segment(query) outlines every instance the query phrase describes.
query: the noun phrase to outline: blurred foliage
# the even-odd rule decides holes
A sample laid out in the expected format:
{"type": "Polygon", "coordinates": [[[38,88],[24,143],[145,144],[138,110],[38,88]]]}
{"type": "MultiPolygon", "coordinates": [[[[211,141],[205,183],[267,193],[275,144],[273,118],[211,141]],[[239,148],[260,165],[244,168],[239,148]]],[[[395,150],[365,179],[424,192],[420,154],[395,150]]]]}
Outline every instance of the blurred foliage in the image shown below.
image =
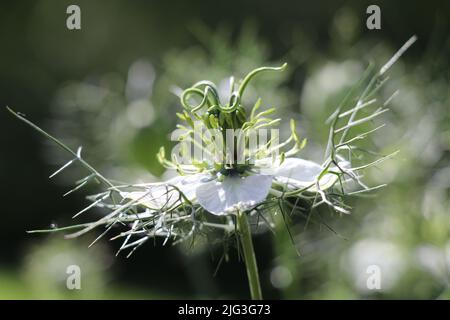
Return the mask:
{"type": "MultiPolygon", "coordinates": [[[[408,64],[402,59],[391,74],[391,79],[381,94],[387,99],[397,92],[389,105],[391,111],[381,120],[387,124],[374,138],[372,142],[361,144],[361,149],[369,151],[375,147],[380,147],[383,154],[399,149],[399,155],[370,171],[366,178],[367,184],[389,183],[388,187],[378,192],[375,197],[355,199],[351,202],[354,209],[351,217],[327,218],[330,224],[345,240],[336,235],[318,235],[315,230],[302,230],[302,226],[296,228],[298,236],[295,241],[304,255],[296,260],[293,251],[288,249],[289,238],[278,237],[278,251],[280,255],[275,261],[274,274],[281,267],[285,268],[285,276],[291,280],[285,284],[285,298],[355,298],[360,297],[383,298],[449,298],[449,280],[450,262],[449,258],[450,220],[449,202],[450,188],[449,135],[450,131],[449,50],[450,39],[445,35],[440,44],[428,43],[429,49],[414,63],[408,64]],[[379,265],[381,273],[381,290],[369,290],[366,285],[368,276],[367,269],[370,265],[379,265]]],[[[301,111],[305,132],[313,132],[314,128],[320,128],[327,114],[331,114],[340,98],[359,77],[364,67],[364,60],[353,57],[367,57],[378,64],[388,60],[389,53],[396,49],[380,44],[368,54],[371,43],[360,39],[355,49],[350,47],[346,51],[341,47],[339,51],[347,52],[344,59],[339,53],[332,53],[314,62],[303,88],[301,99],[301,111]]],[[[328,130],[316,131],[316,135],[310,138],[309,152],[312,156],[320,154],[328,130]]]]}
{"type": "MultiPolygon", "coordinates": [[[[118,73],[110,73],[100,76],[88,76],[81,82],[70,82],[57,91],[53,104],[53,117],[50,125],[57,136],[71,145],[83,145],[88,151],[93,149],[92,161],[105,172],[117,179],[130,182],[136,179],[148,182],[152,177],[141,169],[148,169],[153,175],[161,175],[164,169],[154,160],[160,146],[169,146],[169,137],[177,122],[177,118],[172,116],[182,108],[176,93],[198,81],[207,78],[217,82],[224,93],[228,90],[229,76],[234,75],[242,78],[250,70],[267,63],[278,65],[279,61],[270,61],[268,46],[258,39],[255,23],[248,22],[236,40],[231,40],[231,29],[227,26],[216,31],[198,23],[192,24],[193,33],[198,40],[198,44],[182,49],[173,49],[164,55],[157,74],[152,64],[147,59],[141,59],[132,63],[125,78],[118,73]]],[[[246,101],[255,101],[258,97],[254,87],[258,87],[258,92],[263,92],[265,104],[269,106],[286,107],[294,101],[294,96],[290,90],[280,85],[288,78],[289,72],[257,79],[248,90],[246,101]]],[[[47,155],[49,162],[57,164],[62,162],[60,149],[52,145],[47,155]]],[[[74,177],[67,174],[64,179],[72,182],[74,177]]]]}
{"type": "Polygon", "coordinates": [[[42,294],[48,298],[82,298],[87,299],[101,296],[107,282],[107,269],[111,262],[112,257],[108,257],[102,245],[96,246],[89,250],[85,248],[90,244],[86,241],[78,242],[61,241],[59,237],[50,238],[46,241],[35,244],[26,257],[24,267],[24,278],[32,295],[38,297],[42,294]],[[67,278],[69,275],[66,271],[74,272],[68,267],[75,266],[79,267],[80,273],[80,290],[75,289],[71,290],[67,290],[67,278]]]}
{"type": "MultiPolygon", "coordinates": [[[[314,160],[321,160],[328,132],[325,121],[371,60],[382,65],[411,34],[417,34],[420,40],[394,67],[382,95],[386,98],[398,90],[383,121],[388,125],[361,148],[387,154],[397,149],[401,152],[394,158],[371,170],[365,178],[369,185],[390,183],[373,197],[352,199],[353,214],[341,217],[327,212],[318,212],[334,231],[293,217],[294,246],[282,222],[274,235],[261,233],[255,239],[263,286],[268,298],[450,298],[450,211],[450,95],[449,62],[450,50],[448,2],[436,1],[409,3],[381,1],[383,30],[369,32],[365,27],[367,1],[277,2],[277,11],[271,1],[261,1],[256,9],[251,2],[227,2],[227,6],[239,5],[240,10],[230,10],[221,3],[215,4],[215,11],[204,0],[188,4],[184,1],[162,2],[89,1],[79,1],[83,14],[83,29],[78,34],[64,28],[66,1],[42,0],[30,4],[24,1],[2,2],[0,13],[0,38],[4,47],[0,61],[0,102],[22,112],[74,147],[83,144],[85,157],[110,177],[131,182],[154,180],[164,173],[154,157],[160,145],[169,146],[168,135],[176,121],[174,113],[180,109],[175,92],[205,77],[221,84],[231,75],[241,76],[254,67],[290,62],[289,72],[269,79],[263,77],[254,83],[267,107],[277,106],[282,117],[298,119],[302,134],[309,142],[302,156],[314,160]],[[366,290],[367,265],[378,264],[382,272],[381,290],[366,290]]],[[[80,173],[75,170],[65,172],[57,185],[46,180],[51,171],[66,160],[63,154],[3,114],[0,118],[3,151],[0,160],[1,193],[4,201],[0,231],[0,298],[97,298],[246,297],[245,272],[236,256],[231,255],[213,275],[221,257],[221,251],[206,245],[194,250],[145,245],[132,259],[114,258],[107,253],[118,245],[101,243],[88,250],[85,240],[69,242],[57,236],[49,239],[26,235],[25,230],[49,225],[55,219],[62,224],[83,205],[83,194],[64,199],[59,196],[80,173]],[[77,293],[62,290],[65,259],[75,259],[84,265],[90,286],[77,293]]]]}
{"type": "MultiPolygon", "coordinates": [[[[6,269],[0,269],[0,299],[147,299],[153,297],[165,297],[160,293],[156,294],[148,291],[112,282],[108,271],[113,262],[113,257],[106,246],[101,244],[86,250],[89,244],[87,240],[63,241],[58,237],[47,237],[30,247],[24,258],[24,263],[19,272],[6,269]],[[70,266],[79,266],[80,274],[80,289],[68,289],[67,284],[68,275],[74,274],[70,266]]],[[[173,298],[173,296],[168,296],[164,298],[173,298]]]]}

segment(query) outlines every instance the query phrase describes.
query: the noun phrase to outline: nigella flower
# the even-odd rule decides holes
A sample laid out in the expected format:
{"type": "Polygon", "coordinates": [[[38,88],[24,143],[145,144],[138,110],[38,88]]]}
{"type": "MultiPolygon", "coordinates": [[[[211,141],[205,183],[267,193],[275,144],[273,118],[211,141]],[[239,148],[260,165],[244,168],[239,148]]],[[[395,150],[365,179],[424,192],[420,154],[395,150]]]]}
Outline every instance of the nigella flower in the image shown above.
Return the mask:
{"type": "MultiPolygon", "coordinates": [[[[213,82],[201,81],[182,93],[181,102],[185,109],[183,114],[178,114],[179,118],[188,124],[187,126],[179,125],[178,140],[188,144],[183,150],[189,154],[187,163],[180,163],[176,156],[172,155],[172,162],[166,159],[163,149],[159,156],[161,163],[170,169],[177,169],[180,175],[164,183],[142,186],[143,190],[121,192],[122,197],[133,201],[151,210],[159,210],[163,207],[171,207],[181,199],[192,205],[198,205],[207,212],[218,216],[234,214],[251,210],[261,203],[277,199],[286,192],[314,195],[319,192],[324,201],[332,205],[323,192],[332,187],[338,181],[340,174],[345,172],[350,176],[355,176],[349,167],[349,162],[341,160],[334,165],[329,162],[322,166],[314,162],[294,157],[305,145],[306,139],[300,140],[296,132],[295,122],[291,121],[291,136],[281,144],[275,139],[256,148],[249,148],[251,135],[279,123],[280,119],[272,119],[268,116],[274,112],[274,108],[258,113],[261,101],[256,102],[249,117],[240,102],[245,89],[251,79],[260,72],[269,71],[278,71],[284,69],[285,65],[279,68],[262,68],[252,71],[242,82],[236,91],[233,77],[231,78],[228,104],[222,104],[221,97],[225,96],[223,86],[219,91],[213,82]],[[212,141],[211,134],[197,138],[195,121],[200,121],[205,128],[216,131],[221,140],[225,136],[232,139],[232,150],[223,142],[212,141]],[[219,161],[215,157],[196,159],[189,157],[192,145],[209,150],[209,154],[220,154],[219,161]],[[295,144],[290,150],[285,152],[279,151],[290,144],[295,144]],[[195,96],[200,102],[195,105],[189,100],[195,96]],[[243,141],[243,147],[234,146],[243,141]],[[238,163],[237,158],[245,160],[238,163]],[[237,136],[234,131],[240,131],[237,136]]],[[[336,204],[334,208],[341,212],[348,212],[336,204]]]]}
{"type": "Polygon", "coordinates": [[[9,109],[14,115],[59,145],[74,157],[54,173],[52,177],[77,161],[89,171],[89,175],[79,181],[70,193],[78,190],[93,180],[103,182],[105,190],[87,198],[93,202],[74,216],[80,215],[95,207],[100,207],[109,211],[106,215],[93,222],[47,230],[37,230],[32,232],[50,232],[68,230],[77,230],[65,237],[74,238],[102,226],[106,229],[95,241],[117,226],[128,226],[127,230],[120,233],[112,239],[124,239],[119,251],[131,248],[130,254],[149,239],[163,236],[165,245],[171,238],[176,243],[190,239],[194,243],[197,235],[208,232],[208,236],[217,232],[225,232],[227,238],[234,235],[242,248],[252,298],[262,299],[248,216],[263,217],[259,223],[266,223],[272,215],[289,210],[290,214],[304,213],[324,204],[339,213],[349,213],[350,208],[344,202],[346,197],[380,188],[385,185],[368,187],[361,180],[361,172],[369,166],[376,165],[395,153],[365,163],[356,143],[383,127],[383,124],[369,131],[353,130],[363,124],[368,124],[388,110],[387,106],[390,98],[380,105],[374,95],[386,81],[384,75],[399,57],[417,39],[413,37],[376,73],[370,67],[357,86],[353,89],[327,121],[331,125],[323,162],[320,164],[298,157],[307,140],[298,137],[295,122],[291,121],[291,133],[288,139],[279,144],[277,135],[273,136],[270,131],[270,140],[255,145],[253,139],[255,132],[276,127],[281,120],[269,117],[276,111],[274,107],[260,112],[261,100],[256,101],[251,111],[241,102],[246,89],[253,77],[263,72],[283,70],[287,65],[276,68],[264,67],[253,70],[237,85],[232,78],[229,95],[222,93],[211,81],[200,81],[182,92],[180,100],[184,110],[176,115],[184,122],[178,126],[177,138],[180,144],[177,153],[172,153],[171,159],[166,159],[164,148],[159,151],[158,158],[162,165],[177,172],[177,176],[165,182],[157,183],[117,185],[106,178],[82,158],[80,147],[76,152],[29,121],[24,116],[9,109]],[[189,157],[193,146],[205,151],[206,157],[196,158],[189,157]],[[199,121],[209,132],[199,138],[194,129],[199,121]],[[231,146],[223,141],[231,137],[231,146]],[[356,156],[358,162],[351,161],[356,156]]]}

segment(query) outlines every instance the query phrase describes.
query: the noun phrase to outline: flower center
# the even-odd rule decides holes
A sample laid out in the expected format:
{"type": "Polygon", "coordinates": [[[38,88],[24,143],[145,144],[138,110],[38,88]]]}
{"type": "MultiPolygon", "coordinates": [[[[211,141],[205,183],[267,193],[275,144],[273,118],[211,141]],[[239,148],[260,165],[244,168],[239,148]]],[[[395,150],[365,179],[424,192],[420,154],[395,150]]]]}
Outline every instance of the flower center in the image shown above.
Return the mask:
{"type": "Polygon", "coordinates": [[[251,168],[251,165],[244,164],[246,165],[236,165],[232,167],[222,167],[218,172],[223,176],[238,176],[242,175],[251,168]]]}

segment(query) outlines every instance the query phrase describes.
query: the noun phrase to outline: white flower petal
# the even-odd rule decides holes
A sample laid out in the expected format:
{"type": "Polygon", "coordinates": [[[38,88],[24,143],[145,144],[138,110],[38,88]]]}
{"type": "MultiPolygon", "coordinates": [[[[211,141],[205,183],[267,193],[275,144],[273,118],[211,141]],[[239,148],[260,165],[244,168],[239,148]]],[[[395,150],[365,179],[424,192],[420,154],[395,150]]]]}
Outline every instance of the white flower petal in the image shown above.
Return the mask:
{"type": "Polygon", "coordinates": [[[195,175],[182,176],[178,176],[171,179],[166,182],[166,185],[172,185],[176,187],[191,201],[195,199],[195,191],[198,186],[207,182],[212,179],[210,175],[202,174],[193,174],[195,175]]]}
{"type": "Polygon", "coordinates": [[[298,158],[286,158],[279,168],[278,166],[275,174],[277,175],[286,177],[301,181],[309,182],[314,180],[320,173],[323,170],[321,166],[314,162],[298,158]]]}
{"type": "Polygon", "coordinates": [[[208,182],[199,186],[196,191],[197,199],[201,206],[211,213],[218,215],[222,215],[232,213],[239,209],[245,210],[265,200],[269,192],[272,182],[272,177],[264,175],[254,175],[246,177],[225,177],[224,182],[212,181],[208,182]]]}
{"type": "MultiPolygon", "coordinates": [[[[319,176],[323,169],[320,165],[314,162],[298,158],[286,158],[282,164],[275,170],[275,174],[276,180],[294,187],[295,188],[303,188],[311,186],[308,190],[313,192],[317,191],[316,183],[319,176]]],[[[337,179],[337,175],[329,173],[320,178],[319,185],[320,189],[324,190],[333,186],[337,179]]]]}
{"type": "Polygon", "coordinates": [[[126,199],[137,200],[139,204],[143,205],[151,209],[159,210],[164,207],[169,207],[179,201],[180,194],[177,189],[189,200],[191,201],[195,199],[195,191],[198,186],[210,180],[212,178],[208,175],[202,174],[194,174],[196,175],[181,176],[177,176],[165,182],[149,185],[145,191],[121,192],[121,196],[126,199]]]}

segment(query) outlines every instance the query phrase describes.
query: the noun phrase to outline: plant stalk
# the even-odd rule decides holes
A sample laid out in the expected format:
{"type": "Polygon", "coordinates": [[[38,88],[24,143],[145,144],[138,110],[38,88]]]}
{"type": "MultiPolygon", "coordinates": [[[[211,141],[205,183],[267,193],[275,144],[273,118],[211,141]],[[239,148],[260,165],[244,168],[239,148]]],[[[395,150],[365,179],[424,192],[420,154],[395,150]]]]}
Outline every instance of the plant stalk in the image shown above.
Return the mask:
{"type": "Polygon", "coordinates": [[[237,217],[237,222],[238,230],[240,234],[240,240],[243,250],[245,263],[251,296],[252,300],[262,300],[262,295],[258,271],[254,249],[252,239],[251,230],[248,221],[246,213],[239,211],[237,217]]]}

